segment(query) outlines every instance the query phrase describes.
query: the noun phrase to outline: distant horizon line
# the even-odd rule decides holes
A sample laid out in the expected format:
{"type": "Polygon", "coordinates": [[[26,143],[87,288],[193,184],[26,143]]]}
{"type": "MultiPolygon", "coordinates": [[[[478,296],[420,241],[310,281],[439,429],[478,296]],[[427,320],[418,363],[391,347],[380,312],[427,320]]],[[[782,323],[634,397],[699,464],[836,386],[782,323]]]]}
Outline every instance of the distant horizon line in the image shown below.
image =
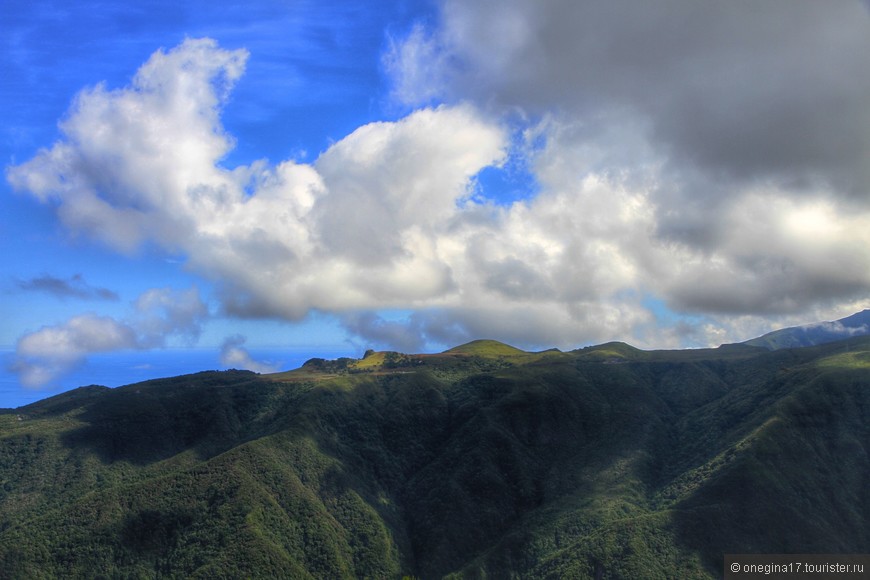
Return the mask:
{"type": "MultiPolygon", "coordinates": [[[[123,352],[142,352],[168,350],[191,350],[222,349],[222,344],[208,346],[199,345],[189,346],[171,346],[155,348],[136,348],[118,349],[110,351],[90,353],[93,355],[118,353],[123,352]]],[[[245,348],[249,350],[254,349],[305,349],[312,348],[336,350],[345,349],[345,347],[333,344],[305,346],[306,345],[273,345],[253,346],[246,344],[245,348]]],[[[0,351],[5,350],[15,350],[16,345],[6,345],[0,344],[0,351]]]]}

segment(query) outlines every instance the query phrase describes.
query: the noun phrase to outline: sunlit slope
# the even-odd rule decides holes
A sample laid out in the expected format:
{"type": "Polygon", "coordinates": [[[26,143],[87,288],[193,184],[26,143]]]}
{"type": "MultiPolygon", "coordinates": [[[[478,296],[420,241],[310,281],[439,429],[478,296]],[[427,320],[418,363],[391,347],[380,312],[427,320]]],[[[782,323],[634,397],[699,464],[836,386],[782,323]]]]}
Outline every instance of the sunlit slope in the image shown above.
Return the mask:
{"type": "Polygon", "coordinates": [[[470,342],[450,349],[444,352],[451,354],[462,354],[482,356],[514,356],[527,354],[525,351],[498,341],[485,339],[470,342]]]}
{"type": "Polygon", "coordinates": [[[490,577],[559,578],[718,577],[724,552],[866,552],[870,546],[870,464],[870,379],[866,370],[870,341],[864,338],[810,348],[770,351],[749,348],[646,352],[617,342],[572,352],[528,353],[486,340],[436,355],[377,353],[340,362],[316,359],[295,372],[264,376],[246,372],[202,373],[114,389],[84,388],[0,416],[0,567],[8,577],[194,577],[393,578],[490,577]]]}

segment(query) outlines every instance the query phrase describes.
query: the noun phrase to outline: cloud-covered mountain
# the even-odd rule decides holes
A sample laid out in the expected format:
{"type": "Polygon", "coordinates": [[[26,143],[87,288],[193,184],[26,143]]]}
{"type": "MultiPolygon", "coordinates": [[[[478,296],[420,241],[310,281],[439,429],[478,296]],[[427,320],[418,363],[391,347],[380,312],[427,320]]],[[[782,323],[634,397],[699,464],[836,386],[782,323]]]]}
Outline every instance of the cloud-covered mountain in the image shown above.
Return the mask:
{"type": "Polygon", "coordinates": [[[838,320],[821,322],[777,330],[743,343],[752,346],[761,346],[772,350],[817,345],[836,341],[855,336],[864,336],[870,334],[870,310],[863,311],[838,320]]]}

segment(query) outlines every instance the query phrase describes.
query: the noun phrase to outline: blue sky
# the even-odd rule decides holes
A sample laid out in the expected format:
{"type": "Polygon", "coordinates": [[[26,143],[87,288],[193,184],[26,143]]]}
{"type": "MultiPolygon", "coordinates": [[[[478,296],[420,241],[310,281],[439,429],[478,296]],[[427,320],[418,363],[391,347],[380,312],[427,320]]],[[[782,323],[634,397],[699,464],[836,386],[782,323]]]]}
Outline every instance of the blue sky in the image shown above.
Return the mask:
{"type": "Polygon", "coordinates": [[[746,339],[785,325],[839,318],[866,307],[870,286],[870,19],[866,2],[771,1],[754,7],[670,0],[627,6],[598,1],[244,2],[25,2],[4,0],[0,68],[0,149],[6,172],[0,186],[0,239],[3,255],[0,345],[10,350],[6,369],[24,389],[57,389],[85,364],[112,365],[112,353],[150,354],[189,345],[215,350],[224,365],[270,370],[253,352],[259,348],[433,351],[485,336],[528,348],[570,348],[618,339],[646,348],[696,347],[746,339]]]}

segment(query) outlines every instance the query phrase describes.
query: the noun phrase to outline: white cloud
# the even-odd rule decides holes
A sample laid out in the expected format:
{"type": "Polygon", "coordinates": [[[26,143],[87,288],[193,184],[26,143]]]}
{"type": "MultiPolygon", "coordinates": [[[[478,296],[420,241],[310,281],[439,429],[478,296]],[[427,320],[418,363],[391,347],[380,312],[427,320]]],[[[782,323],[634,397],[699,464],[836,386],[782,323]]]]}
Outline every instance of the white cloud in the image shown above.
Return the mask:
{"type": "Polygon", "coordinates": [[[662,289],[678,308],[717,313],[796,313],[817,301],[838,297],[842,299],[865,296],[870,286],[870,272],[866,267],[870,262],[870,212],[835,205],[821,194],[815,198],[794,199],[782,191],[747,192],[723,206],[720,219],[716,224],[717,249],[711,256],[697,253],[685,257],[662,289]]]}
{"type": "Polygon", "coordinates": [[[38,331],[23,336],[18,342],[16,352],[19,356],[30,357],[55,357],[62,360],[70,360],[77,359],[88,353],[108,351],[136,347],[139,342],[134,328],[108,317],[87,314],[72,318],[61,325],[45,327],[38,331]]]}
{"type": "Polygon", "coordinates": [[[146,349],[164,347],[169,338],[193,339],[198,336],[201,323],[208,313],[196,288],[185,291],[175,291],[171,289],[151,289],[141,295],[134,306],[134,314],[129,320],[119,321],[111,317],[88,314],[76,316],[58,325],[45,327],[24,335],[18,340],[12,370],[18,373],[22,384],[28,387],[39,387],[52,382],[85,360],[89,354],[130,349],[146,349]]]}
{"type": "Polygon", "coordinates": [[[441,61],[447,54],[428,33],[422,25],[416,24],[408,35],[400,40],[392,39],[383,59],[384,68],[397,82],[393,85],[392,95],[397,101],[417,105],[428,104],[440,98],[446,79],[438,77],[448,71],[447,63],[441,61]]]}
{"type": "Polygon", "coordinates": [[[222,51],[213,40],[188,40],[170,52],[158,51],[140,68],[128,89],[110,90],[101,85],[80,92],[60,128],[65,138],[22,166],[11,168],[7,175],[14,186],[27,190],[41,200],[58,204],[58,214],[69,227],[86,232],[125,252],[133,249],[146,238],[159,237],[165,246],[177,244],[191,213],[219,208],[225,191],[233,185],[232,174],[214,166],[232,147],[232,142],[219,125],[220,108],[231,86],[242,72],[247,54],[243,51],[222,51]]]}
{"type": "Polygon", "coordinates": [[[222,365],[238,369],[250,370],[259,373],[272,373],[278,370],[277,365],[264,362],[257,361],[251,358],[250,354],[243,346],[247,339],[241,335],[233,335],[225,339],[222,345],[220,353],[220,361],[222,365]]]}
{"type": "Polygon", "coordinates": [[[374,123],[360,128],[325,151],[313,165],[285,162],[273,167],[261,161],[229,172],[218,164],[232,142],[220,125],[216,78],[235,79],[245,55],[221,50],[211,40],[189,41],[167,53],[158,52],[138,73],[132,87],[111,91],[99,88],[82,92],[62,128],[66,138],[26,163],[8,170],[13,185],[55,205],[69,227],[94,235],[120,251],[129,251],[146,239],[171,251],[186,252],[189,266],[221,283],[227,311],[244,316],[279,316],[298,321],[312,309],[335,311],[439,299],[456,288],[450,268],[437,253],[437,237],[462,210],[474,174],[504,158],[507,136],[502,128],[465,106],[422,109],[395,123],[374,123]]]}
{"type": "Polygon", "coordinates": [[[151,348],[163,345],[167,336],[173,336],[184,340],[193,341],[200,335],[202,322],[208,317],[208,308],[201,298],[197,288],[193,287],[184,291],[176,291],[168,288],[150,289],[139,296],[135,302],[135,314],[131,323],[137,331],[139,346],[143,348],[151,348]]]}
{"type": "Polygon", "coordinates": [[[851,326],[847,327],[841,321],[827,321],[806,325],[802,328],[809,330],[821,330],[834,335],[842,335],[843,337],[860,336],[866,335],[868,331],[868,325],[851,326]]]}

